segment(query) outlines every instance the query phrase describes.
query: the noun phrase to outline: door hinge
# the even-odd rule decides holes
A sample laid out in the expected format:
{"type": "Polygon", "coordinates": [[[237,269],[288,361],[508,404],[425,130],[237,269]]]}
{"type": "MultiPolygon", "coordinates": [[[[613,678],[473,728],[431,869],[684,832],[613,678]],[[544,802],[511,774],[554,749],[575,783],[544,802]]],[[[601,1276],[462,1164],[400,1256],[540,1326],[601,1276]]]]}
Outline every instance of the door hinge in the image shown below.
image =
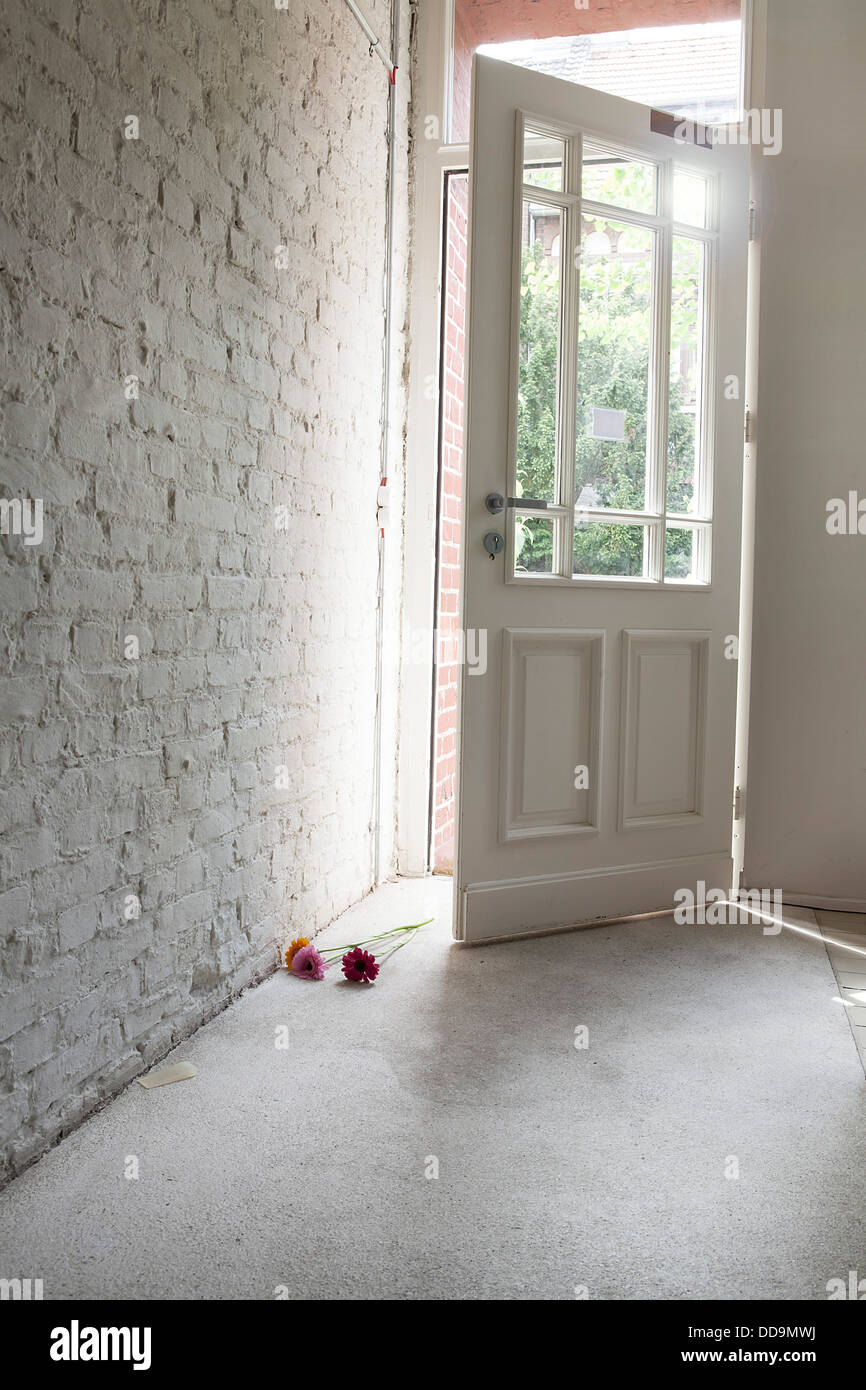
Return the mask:
{"type": "Polygon", "coordinates": [[[748,238],[749,242],[754,242],[757,238],[757,209],[755,204],[750,204],[748,218],[748,238]]]}
{"type": "Polygon", "coordinates": [[[734,789],[733,813],[733,817],[736,821],[743,819],[745,804],[745,788],[738,786],[734,789]]]}
{"type": "Polygon", "coordinates": [[[754,413],[748,408],[745,413],[744,424],[744,435],[745,443],[749,444],[755,442],[756,424],[754,413]]]}

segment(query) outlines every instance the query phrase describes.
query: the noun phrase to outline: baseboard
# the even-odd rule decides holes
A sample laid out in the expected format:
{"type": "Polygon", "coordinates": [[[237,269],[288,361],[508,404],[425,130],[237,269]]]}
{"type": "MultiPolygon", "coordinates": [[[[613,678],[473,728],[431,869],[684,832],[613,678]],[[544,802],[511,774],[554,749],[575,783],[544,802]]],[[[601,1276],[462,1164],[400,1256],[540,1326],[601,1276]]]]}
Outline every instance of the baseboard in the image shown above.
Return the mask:
{"type": "Polygon", "coordinates": [[[832,911],[860,913],[866,913],[866,899],[842,898],[834,898],[826,896],[820,896],[784,891],[783,896],[785,904],[797,905],[813,909],[817,908],[832,911]]]}
{"type": "Polygon", "coordinates": [[[681,888],[695,885],[702,879],[707,888],[721,888],[726,894],[731,891],[732,861],[729,853],[721,853],[650,863],[581,871],[572,873],[467,885],[459,894],[455,939],[469,943],[548,933],[552,931],[615,922],[674,910],[674,894],[681,888]]]}

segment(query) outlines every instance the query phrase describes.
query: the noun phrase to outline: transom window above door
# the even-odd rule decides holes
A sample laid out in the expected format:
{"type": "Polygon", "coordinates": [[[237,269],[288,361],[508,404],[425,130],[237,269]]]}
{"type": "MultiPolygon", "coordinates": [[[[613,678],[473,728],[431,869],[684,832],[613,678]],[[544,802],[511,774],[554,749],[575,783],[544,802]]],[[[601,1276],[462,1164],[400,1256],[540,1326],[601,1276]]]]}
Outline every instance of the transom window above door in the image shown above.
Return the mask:
{"type": "Polygon", "coordinates": [[[675,157],[658,163],[580,131],[556,128],[518,112],[514,260],[509,492],[517,500],[509,511],[508,558],[511,582],[557,582],[689,586],[708,585],[711,573],[713,420],[709,376],[714,331],[713,310],[718,193],[715,179],[675,157]]]}
{"type": "Polygon", "coordinates": [[[664,0],[663,4],[647,5],[647,0],[616,0],[616,5],[553,0],[444,0],[449,26],[446,85],[448,96],[446,122],[446,142],[461,144],[469,141],[471,64],[473,51],[710,125],[739,121],[745,106],[752,0],[664,0]]]}

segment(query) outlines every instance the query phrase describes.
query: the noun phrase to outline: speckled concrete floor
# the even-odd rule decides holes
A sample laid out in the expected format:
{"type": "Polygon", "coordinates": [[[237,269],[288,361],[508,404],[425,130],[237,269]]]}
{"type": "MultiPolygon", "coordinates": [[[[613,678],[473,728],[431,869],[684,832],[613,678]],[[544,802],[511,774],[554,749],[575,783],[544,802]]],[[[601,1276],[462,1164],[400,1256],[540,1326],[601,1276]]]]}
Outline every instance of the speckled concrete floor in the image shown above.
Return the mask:
{"type": "Polygon", "coordinates": [[[135,1084],[0,1194],[0,1276],[43,1278],[45,1297],[271,1299],[281,1287],[294,1299],[571,1299],[584,1286],[591,1298],[825,1299],[827,1280],[866,1268],[866,1144],[864,1075],[823,944],[794,935],[764,936],[759,927],[678,927],[670,918],[467,950],[449,942],[449,879],[390,885],[332,927],[326,937],[337,943],[384,925],[418,919],[432,901],[440,920],[386,965],[375,987],[297,981],[282,973],[244,997],[173,1054],[199,1068],[196,1079],[149,1092],[135,1084]],[[274,1046],[279,1026],[288,1026],[289,1048],[274,1046]],[[138,1180],[123,1176],[131,1155],[138,1159],[138,1180]],[[575,1048],[577,1028],[588,1028],[588,1048],[575,1048]]]}

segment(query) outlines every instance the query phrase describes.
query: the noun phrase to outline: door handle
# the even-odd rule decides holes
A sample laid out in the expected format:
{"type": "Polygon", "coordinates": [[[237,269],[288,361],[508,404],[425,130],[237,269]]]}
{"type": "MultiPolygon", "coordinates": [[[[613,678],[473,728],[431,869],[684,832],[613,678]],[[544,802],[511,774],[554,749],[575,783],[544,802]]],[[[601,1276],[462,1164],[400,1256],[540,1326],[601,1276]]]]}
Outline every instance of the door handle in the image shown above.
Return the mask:
{"type": "Polygon", "coordinates": [[[544,500],[527,497],[506,497],[498,493],[489,493],[484,501],[488,511],[495,515],[500,513],[507,508],[515,508],[521,510],[547,510],[552,504],[544,500]]]}

